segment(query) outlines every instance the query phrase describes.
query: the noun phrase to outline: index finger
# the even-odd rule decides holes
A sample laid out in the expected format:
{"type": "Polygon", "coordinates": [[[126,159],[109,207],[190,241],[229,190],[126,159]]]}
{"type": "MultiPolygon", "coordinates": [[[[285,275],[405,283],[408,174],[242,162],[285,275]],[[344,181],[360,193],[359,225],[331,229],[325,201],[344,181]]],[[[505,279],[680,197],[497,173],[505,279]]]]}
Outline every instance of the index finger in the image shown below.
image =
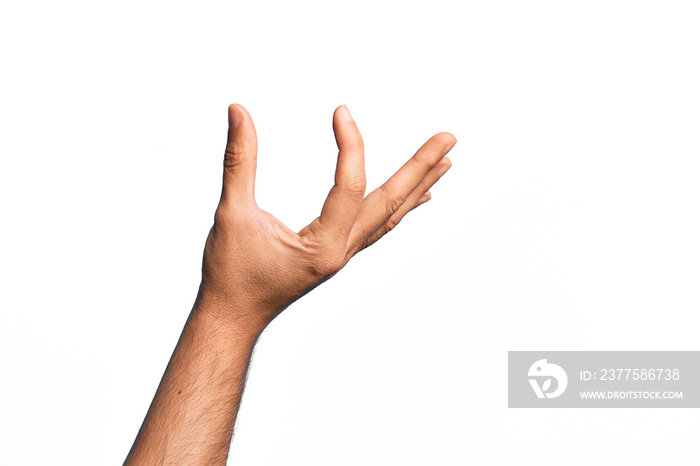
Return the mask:
{"type": "Polygon", "coordinates": [[[339,151],[334,185],[330,191],[324,204],[318,220],[322,232],[345,244],[349,235],[363,199],[366,184],[364,162],[364,144],[360,133],[347,107],[343,105],[335,110],[333,120],[333,127],[337,144],[339,151]]]}
{"type": "Polygon", "coordinates": [[[456,139],[451,133],[443,132],[433,136],[391,177],[381,186],[368,195],[363,201],[348,241],[348,250],[353,252],[359,249],[362,243],[381,227],[403,204],[412,192],[428,174],[456,144],[456,139]]]}

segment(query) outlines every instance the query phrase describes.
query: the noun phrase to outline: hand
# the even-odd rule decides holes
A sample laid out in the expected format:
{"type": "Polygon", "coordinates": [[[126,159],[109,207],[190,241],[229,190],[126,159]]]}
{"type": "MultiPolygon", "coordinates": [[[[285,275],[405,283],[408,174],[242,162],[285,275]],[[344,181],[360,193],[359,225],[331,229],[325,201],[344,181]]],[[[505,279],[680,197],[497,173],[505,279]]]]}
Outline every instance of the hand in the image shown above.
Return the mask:
{"type": "Polygon", "coordinates": [[[457,141],[450,133],[434,135],[395,175],[365,198],[364,150],[362,138],[346,107],[342,106],[334,112],[333,125],[339,151],[335,182],[322,208],[321,215],[297,234],[256,205],[254,197],[257,139],[253,122],[243,107],[233,104],[229,109],[229,133],[224,162],[224,175],[222,195],[205,248],[202,281],[199,294],[125,465],[180,464],[225,464],[254,344],[265,326],[289,304],[337,272],[355,253],[372,244],[397,225],[406,213],[430,198],[428,190],[451,165],[445,155],[457,141]]]}
{"type": "Polygon", "coordinates": [[[236,104],[229,106],[229,129],[224,161],[223,190],[213,226],[207,239],[204,256],[202,284],[198,301],[222,311],[222,315],[266,325],[288,305],[336,273],[358,252],[372,244],[396,226],[409,211],[430,199],[429,189],[452,166],[446,155],[457,142],[451,133],[439,133],[431,138],[384,184],[365,197],[364,145],[359,131],[346,106],[337,107],[333,116],[333,127],[339,152],[334,184],[323,206],[320,216],[299,232],[292,231],[270,214],[258,208],[254,196],[257,150],[256,130],[249,114],[242,106],[236,104]]]}

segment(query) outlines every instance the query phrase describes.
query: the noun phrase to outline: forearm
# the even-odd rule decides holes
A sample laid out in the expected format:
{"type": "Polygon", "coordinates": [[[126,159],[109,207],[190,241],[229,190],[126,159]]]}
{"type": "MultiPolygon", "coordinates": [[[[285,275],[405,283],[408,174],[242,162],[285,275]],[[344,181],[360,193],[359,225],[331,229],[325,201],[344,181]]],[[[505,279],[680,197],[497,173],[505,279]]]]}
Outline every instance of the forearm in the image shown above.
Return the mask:
{"type": "Polygon", "coordinates": [[[189,317],[134,444],[126,460],[125,465],[198,464],[225,464],[254,344],[264,328],[264,323],[244,318],[249,313],[244,309],[226,309],[200,296],[189,317]]]}

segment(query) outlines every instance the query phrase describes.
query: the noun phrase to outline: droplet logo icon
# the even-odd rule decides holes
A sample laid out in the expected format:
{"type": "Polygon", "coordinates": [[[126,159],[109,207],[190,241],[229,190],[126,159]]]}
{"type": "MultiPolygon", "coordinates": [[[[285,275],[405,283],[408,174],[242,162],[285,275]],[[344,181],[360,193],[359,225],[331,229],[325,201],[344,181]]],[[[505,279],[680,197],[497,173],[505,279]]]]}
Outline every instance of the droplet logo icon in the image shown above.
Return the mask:
{"type": "Polygon", "coordinates": [[[529,381],[538,398],[555,398],[561,395],[565,391],[568,384],[568,378],[566,373],[563,368],[558,365],[552,363],[548,363],[547,359],[542,359],[535,362],[530,368],[528,372],[529,381]],[[556,383],[555,389],[551,390],[553,379],[556,383]]]}

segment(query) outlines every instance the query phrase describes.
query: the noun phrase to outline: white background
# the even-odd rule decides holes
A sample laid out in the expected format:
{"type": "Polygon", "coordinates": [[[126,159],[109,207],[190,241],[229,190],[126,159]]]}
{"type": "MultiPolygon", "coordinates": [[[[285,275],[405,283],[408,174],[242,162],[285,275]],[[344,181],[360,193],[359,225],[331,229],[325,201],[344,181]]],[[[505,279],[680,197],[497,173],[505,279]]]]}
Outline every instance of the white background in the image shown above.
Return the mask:
{"type": "Polygon", "coordinates": [[[365,137],[369,188],[380,184],[432,134],[448,130],[457,136],[452,169],[432,191],[433,199],[405,219],[395,232],[355,258],[341,273],[287,310],[264,334],[257,348],[231,453],[231,465],[539,464],[697,464],[699,427],[697,410],[508,410],[507,406],[507,350],[698,350],[700,151],[700,11],[696,2],[657,1],[321,2],[45,2],[4,2],[1,13],[0,192],[2,223],[0,249],[0,464],[108,465],[122,462],[138,430],[197,292],[203,245],[219,195],[228,103],[243,103],[254,117],[260,142],[257,191],[259,204],[296,230],[315,218],[332,183],[336,152],[330,124],[334,107],[347,104],[365,137]]]}

